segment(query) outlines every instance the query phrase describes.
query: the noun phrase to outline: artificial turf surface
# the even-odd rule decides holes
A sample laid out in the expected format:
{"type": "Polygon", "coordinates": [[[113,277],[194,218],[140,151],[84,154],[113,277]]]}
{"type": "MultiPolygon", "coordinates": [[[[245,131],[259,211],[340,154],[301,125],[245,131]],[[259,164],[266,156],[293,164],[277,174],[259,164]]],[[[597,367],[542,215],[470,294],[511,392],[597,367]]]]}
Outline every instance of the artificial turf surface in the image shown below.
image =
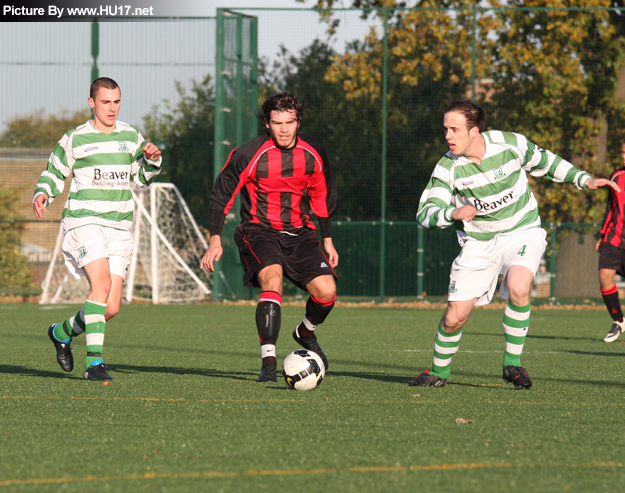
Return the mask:
{"type": "MultiPolygon", "coordinates": [[[[56,363],[54,348],[46,334],[47,326],[76,312],[79,306],[0,305],[0,492],[29,491],[235,492],[530,491],[622,491],[625,480],[625,432],[625,344],[601,342],[611,323],[605,311],[561,310],[533,310],[523,361],[535,385],[529,390],[515,390],[500,379],[503,350],[502,310],[476,310],[468,321],[445,388],[414,388],[407,385],[411,378],[431,364],[434,337],[442,309],[336,307],[317,334],[331,364],[322,385],[310,393],[289,390],[284,383],[257,383],[261,362],[252,306],[126,306],[107,326],[104,357],[114,381],[109,386],[83,380],[84,335],[73,342],[76,368],[65,374],[56,363]]],[[[283,306],[278,359],[298,348],[290,334],[303,315],[303,306],[283,306]]]]}

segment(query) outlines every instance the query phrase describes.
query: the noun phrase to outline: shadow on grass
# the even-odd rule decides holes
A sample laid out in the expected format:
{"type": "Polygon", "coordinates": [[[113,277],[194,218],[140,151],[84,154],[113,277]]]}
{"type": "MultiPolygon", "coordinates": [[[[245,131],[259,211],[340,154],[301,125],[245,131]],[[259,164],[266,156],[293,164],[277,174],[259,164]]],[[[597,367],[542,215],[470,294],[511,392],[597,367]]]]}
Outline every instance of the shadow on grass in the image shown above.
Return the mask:
{"type": "MultiPolygon", "coordinates": [[[[579,340],[596,341],[594,342],[602,341],[602,339],[598,337],[580,337],[558,336],[534,335],[531,331],[531,325],[530,328],[529,335],[525,336],[529,339],[563,340],[579,340]]],[[[463,332],[463,336],[471,336],[478,335],[476,336],[499,337],[504,337],[503,328],[500,333],[485,333],[473,332],[469,330],[464,334],[463,332]]]]}
{"type": "Polygon", "coordinates": [[[625,352],[621,353],[611,352],[604,352],[606,351],[598,352],[589,351],[571,350],[563,350],[560,352],[573,353],[571,354],[584,355],[596,356],[619,357],[625,357],[625,352]]]}
{"type": "Polygon", "coordinates": [[[224,371],[207,368],[170,367],[164,366],[139,366],[119,364],[110,365],[111,372],[128,373],[159,373],[177,375],[192,375],[216,378],[226,378],[232,380],[250,380],[253,376],[254,381],[258,377],[258,373],[247,371],[224,371]]]}
{"type": "Polygon", "coordinates": [[[367,372],[365,371],[361,372],[355,371],[340,371],[336,372],[329,370],[326,375],[332,377],[344,377],[357,378],[369,380],[377,380],[382,382],[393,383],[402,383],[410,381],[413,377],[407,378],[409,377],[394,375],[385,375],[367,372]]]}
{"type": "MultiPolygon", "coordinates": [[[[537,378],[529,373],[535,386],[544,383],[562,383],[586,386],[601,386],[608,387],[625,388],[625,383],[620,382],[591,380],[587,378],[583,379],[561,378],[555,378],[542,376],[537,378]]],[[[506,383],[502,385],[486,384],[472,384],[459,381],[454,378],[454,381],[448,381],[446,385],[453,385],[471,387],[476,387],[495,390],[500,389],[521,390],[515,388],[512,384],[506,383]]],[[[465,376],[491,380],[499,378],[500,383],[504,380],[497,375],[486,375],[482,373],[474,373],[459,371],[457,372],[452,372],[452,376],[460,375],[460,380],[465,376]]],[[[571,352],[583,353],[578,351],[571,352]]],[[[597,353],[587,353],[590,354],[599,354],[597,353]]]]}
{"type": "Polygon", "coordinates": [[[26,376],[30,376],[48,378],[78,378],[82,379],[82,372],[77,372],[78,377],[62,371],[53,372],[44,370],[22,367],[23,366],[8,365],[0,364],[0,374],[16,374],[26,376]]]}

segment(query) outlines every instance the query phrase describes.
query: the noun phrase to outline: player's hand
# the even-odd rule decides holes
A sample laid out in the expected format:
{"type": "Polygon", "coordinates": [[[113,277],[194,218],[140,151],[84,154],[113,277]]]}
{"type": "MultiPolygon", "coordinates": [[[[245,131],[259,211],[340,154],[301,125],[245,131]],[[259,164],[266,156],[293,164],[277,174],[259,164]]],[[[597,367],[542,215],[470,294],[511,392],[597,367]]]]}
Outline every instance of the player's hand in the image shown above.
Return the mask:
{"type": "Polygon", "coordinates": [[[219,261],[223,253],[223,249],[221,245],[221,239],[220,235],[211,235],[209,242],[209,247],[202,259],[200,266],[208,271],[215,272],[214,262],[219,261]]]}
{"type": "Polygon", "coordinates": [[[324,248],[326,252],[328,260],[332,268],[334,268],[338,265],[339,257],[338,253],[334,247],[333,243],[332,238],[324,238],[324,248]]]}
{"type": "Polygon", "coordinates": [[[608,179],[599,178],[597,179],[591,179],[587,180],[585,185],[588,189],[595,190],[602,187],[609,186],[617,193],[620,193],[621,189],[616,183],[608,179]]]}
{"type": "Polygon", "coordinates": [[[158,160],[161,155],[161,151],[160,150],[156,145],[150,142],[147,142],[143,148],[143,155],[148,159],[154,161],[158,160]]]}
{"type": "Polygon", "coordinates": [[[472,220],[477,214],[477,209],[470,205],[466,205],[456,209],[452,213],[452,219],[457,220],[463,220],[468,222],[472,220]]]}
{"type": "Polygon", "coordinates": [[[600,250],[600,246],[602,242],[602,238],[601,238],[597,240],[595,248],[598,253],[600,250]]]}
{"type": "Polygon", "coordinates": [[[38,220],[41,220],[43,213],[48,211],[44,203],[50,198],[44,194],[40,194],[36,196],[36,197],[33,203],[33,210],[35,215],[38,220]]]}

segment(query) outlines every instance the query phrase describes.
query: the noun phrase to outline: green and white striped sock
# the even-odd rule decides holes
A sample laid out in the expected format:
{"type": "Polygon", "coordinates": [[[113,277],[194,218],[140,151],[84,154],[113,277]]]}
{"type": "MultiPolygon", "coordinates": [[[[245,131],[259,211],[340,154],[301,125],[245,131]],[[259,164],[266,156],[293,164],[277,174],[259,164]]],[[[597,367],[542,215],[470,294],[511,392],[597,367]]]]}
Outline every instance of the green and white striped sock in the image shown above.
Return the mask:
{"type": "Polygon", "coordinates": [[[451,361],[454,354],[458,351],[461,337],[462,335],[462,329],[452,333],[445,333],[439,323],[438,331],[435,340],[433,363],[431,373],[441,378],[449,379],[451,361]]]}
{"type": "Polygon", "coordinates": [[[84,306],[77,314],[71,317],[63,323],[57,324],[53,330],[55,338],[60,341],[65,343],[69,342],[74,337],[85,332],[84,311],[85,311],[84,306]]]}
{"type": "Polygon", "coordinates": [[[103,345],[106,322],[105,318],[106,308],[106,304],[86,300],[85,304],[84,313],[86,340],[87,349],[86,368],[95,363],[102,362],[103,352],[103,345]]]}
{"type": "Polygon", "coordinates": [[[514,366],[521,366],[521,356],[526,336],[528,331],[531,308],[531,302],[524,306],[517,306],[509,302],[504,312],[503,325],[505,336],[506,346],[504,354],[503,366],[513,365],[514,366]]]}

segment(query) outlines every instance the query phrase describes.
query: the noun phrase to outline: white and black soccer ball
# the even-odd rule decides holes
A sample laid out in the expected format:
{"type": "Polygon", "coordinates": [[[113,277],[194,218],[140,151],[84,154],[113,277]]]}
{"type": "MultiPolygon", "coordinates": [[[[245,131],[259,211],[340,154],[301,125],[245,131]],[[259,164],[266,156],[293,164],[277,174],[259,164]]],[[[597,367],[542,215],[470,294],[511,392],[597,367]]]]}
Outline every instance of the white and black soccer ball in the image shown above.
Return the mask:
{"type": "Polygon", "coordinates": [[[299,349],[289,354],[283,362],[282,371],[283,376],[288,386],[293,389],[301,391],[305,391],[315,389],[323,380],[325,373],[325,367],[320,357],[314,352],[304,349],[299,349]]]}

